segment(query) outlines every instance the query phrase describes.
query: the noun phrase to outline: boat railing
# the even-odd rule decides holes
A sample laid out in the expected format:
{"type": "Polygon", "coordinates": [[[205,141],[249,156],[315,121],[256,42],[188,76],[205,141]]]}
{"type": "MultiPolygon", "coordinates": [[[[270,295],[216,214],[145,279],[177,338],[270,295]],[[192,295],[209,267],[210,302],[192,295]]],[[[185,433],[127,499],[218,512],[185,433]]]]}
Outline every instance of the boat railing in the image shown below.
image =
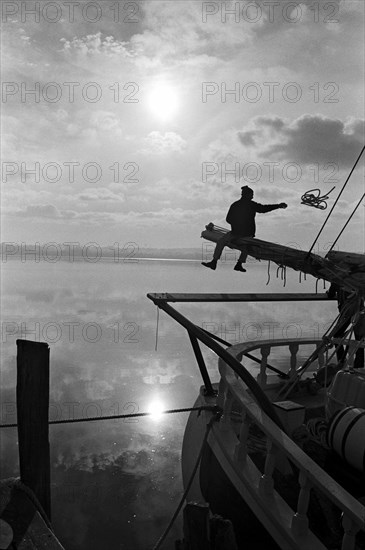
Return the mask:
{"type": "Polygon", "coordinates": [[[228,350],[237,360],[241,361],[244,355],[258,349],[261,355],[260,362],[260,368],[257,380],[260,385],[263,389],[267,387],[268,377],[268,370],[270,370],[270,365],[268,367],[269,357],[273,348],[286,347],[289,349],[289,360],[288,365],[289,369],[286,373],[289,377],[296,376],[298,363],[298,354],[300,346],[309,345],[315,346],[317,351],[317,365],[319,369],[325,364],[325,356],[322,339],[270,339],[240,343],[231,346],[228,350]]]}
{"type": "MultiPolygon", "coordinates": [[[[342,513],[342,524],[344,531],[341,550],[354,550],[356,542],[356,535],[361,529],[365,530],[365,507],[345,490],[332,478],[276,425],[257,404],[249,394],[244,384],[221,358],[218,364],[221,376],[218,398],[218,404],[223,411],[220,423],[213,428],[219,441],[219,432],[225,434],[229,431],[229,440],[233,442],[233,449],[230,459],[235,472],[244,480],[246,474],[246,485],[250,491],[256,492],[255,498],[260,506],[260,499],[264,499],[273,511],[277,505],[277,516],[275,520],[282,532],[289,531],[293,539],[313,536],[309,529],[308,511],[311,488],[315,489],[330,500],[342,513]],[[300,488],[295,510],[286,506],[283,502],[284,498],[274,486],[273,470],[283,461],[283,456],[298,469],[300,488]],[[254,479],[248,479],[247,474],[252,471],[252,463],[248,456],[248,434],[253,422],[266,436],[266,456],[264,470],[257,480],[256,488],[254,479]],[[240,413],[240,425],[237,431],[237,409],[240,413]]],[[[248,349],[260,348],[260,343],[244,347],[236,346],[229,352],[238,352],[238,355],[248,349]]],[[[318,542],[312,548],[326,548],[318,542]]],[[[295,343],[290,343],[294,355],[295,343]]],[[[261,505],[265,508],[265,502],[261,501],[261,505]]],[[[298,548],[302,547],[299,543],[298,548]]]]}
{"type": "MultiPolygon", "coordinates": [[[[256,379],[263,390],[269,386],[281,385],[282,381],[276,377],[268,383],[268,370],[272,370],[269,364],[269,357],[273,348],[284,347],[288,347],[289,353],[288,367],[287,372],[283,371],[287,376],[292,379],[296,378],[301,369],[298,370],[298,353],[301,346],[306,346],[311,345],[316,347],[315,359],[313,363],[312,369],[306,372],[312,372],[321,368],[330,361],[336,361],[335,352],[335,348],[331,349],[323,345],[323,339],[292,339],[287,338],[283,339],[270,339],[254,341],[250,341],[232,345],[228,350],[237,360],[242,361],[242,358],[253,351],[259,350],[260,354],[260,369],[256,379]]],[[[348,366],[351,367],[354,361],[355,354],[354,353],[358,347],[365,347],[365,342],[360,343],[356,340],[336,338],[331,338],[331,344],[336,345],[342,345],[347,347],[349,351],[348,366]]]]}

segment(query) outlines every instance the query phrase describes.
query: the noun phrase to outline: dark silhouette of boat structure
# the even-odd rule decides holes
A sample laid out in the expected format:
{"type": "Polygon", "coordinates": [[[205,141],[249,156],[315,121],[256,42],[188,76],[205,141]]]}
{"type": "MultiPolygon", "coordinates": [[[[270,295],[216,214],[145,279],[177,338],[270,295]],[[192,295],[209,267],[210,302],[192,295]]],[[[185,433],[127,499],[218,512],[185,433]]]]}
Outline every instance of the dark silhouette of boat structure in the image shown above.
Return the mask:
{"type": "MultiPolygon", "coordinates": [[[[325,257],[253,238],[239,238],[229,247],[246,251],[254,258],[273,262],[283,269],[290,268],[329,282],[345,290],[353,307],[350,318],[346,307],[323,338],[314,339],[294,338],[255,340],[232,345],[196,325],[171,305],[186,302],[272,302],[312,302],[329,301],[326,293],[284,293],[201,294],[149,293],[148,297],[187,330],[203,382],[194,407],[202,407],[201,412],[191,411],[185,431],[182,452],[182,469],[186,500],[184,519],[184,540],[176,544],[176,548],[187,550],[256,548],[290,550],[321,550],[325,549],[358,550],[365,547],[365,368],[354,368],[354,359],[357,352],[365,347],[365,337],[354,339],[350,329],[364,314],[363,300],[365,292],[365,256],[357,253],[332,251],[325,257]],[[200,345],[204,344],[218,356],[219,382],[211,381],[200,345]],[[250,357],[260,365],[256,378],[244,367],[250,357]],[[346,360],[338,365],[336,361],[336,348],[341,345],[347,346],[346,360]],[[218,536],[213,522],[217,517],[231,526],[218,536]],[[286,369],[274,365],[278,349],[288,365],[286,369]],[[349,324],[349,331],[342,338],[336,337],[340,325],[349,324]],[[305,362],[298,359],[309,349],[305,362]]],[[[201,236],[216,243],[225,230],[210,223],[201,236]]]]}

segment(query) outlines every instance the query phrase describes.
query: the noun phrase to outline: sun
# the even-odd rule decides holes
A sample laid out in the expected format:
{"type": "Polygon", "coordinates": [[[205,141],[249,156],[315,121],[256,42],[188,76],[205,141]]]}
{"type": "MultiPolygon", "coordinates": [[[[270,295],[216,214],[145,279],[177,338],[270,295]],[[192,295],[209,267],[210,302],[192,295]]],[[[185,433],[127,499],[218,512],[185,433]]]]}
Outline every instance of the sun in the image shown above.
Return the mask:
{"type": "Polygon", "coordinates": [[[152,419],[156,420],[160,419],[163,415],[164,407],[162,402],[160,401],[155,400],[149,405],[148,410],[149,414],[152,419]]]}
{"type": "Polygon", "coordinates": [[[147,100],[149,109],[154,115],[156,117],[164,121],[171,119],[177,113],[179,105],[179,96],[176,88],[169,84],[165,83],[157,83],[151,90],[148,95],[147,100]]]}

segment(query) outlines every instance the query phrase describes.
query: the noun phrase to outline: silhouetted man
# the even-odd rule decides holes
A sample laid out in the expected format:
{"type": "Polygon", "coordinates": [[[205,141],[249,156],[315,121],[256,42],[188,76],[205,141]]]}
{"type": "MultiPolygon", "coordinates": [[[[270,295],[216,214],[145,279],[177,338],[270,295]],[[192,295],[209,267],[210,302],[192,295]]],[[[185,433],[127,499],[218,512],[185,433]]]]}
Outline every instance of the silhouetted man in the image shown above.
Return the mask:
{"type": "MultiPolygon", "coordinates": [[[[256,229],[255,222],[255,217],[256,213],[266,213],[281,208],[287,208],[287,204],[283,203],[270,205],[263,205],[252,201],[254,194],[253,190],[247,186],[241,187],[241,199],[233,203],[230,207],[227,215],[226,220],[231,226],[231,230],[218,241],[213,256],[213,260],[207,263],[202,262],[202,265],[214,270],[216,269],[218,259],[219,259],[225,246],[229,245],[233,239],[243,237],[254,237],[256,229]]],[[[234,268],[235,271],[245,272],[247,270],[242,267],[242,263],[246,263],[247,253],[242,251],[234,268]]]]}

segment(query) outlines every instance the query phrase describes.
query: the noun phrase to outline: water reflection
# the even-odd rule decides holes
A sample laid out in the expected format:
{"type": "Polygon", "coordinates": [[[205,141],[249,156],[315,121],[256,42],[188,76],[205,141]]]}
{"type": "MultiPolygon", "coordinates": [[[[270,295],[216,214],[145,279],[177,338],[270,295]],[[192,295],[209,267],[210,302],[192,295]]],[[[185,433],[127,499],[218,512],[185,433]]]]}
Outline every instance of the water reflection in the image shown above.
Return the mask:
{"type": "MultiPolygon", "coordinates": [[[[53,524],[60,539],[68,550],[125,549],[144,550],[156,541],[166,526],[181,496],[180,451],[187,413],[157,416],[163,410],[193,406],[201,381],[186,331],[164,314],[160,313],[158,351],[154,351],[156,330],[156,309],[146,297],[147,292],[281,292],[282,281],[272,279],[270,288],[266,287],[267,274],[265,265],[252,264],[244,278],[225,265],[215,273],[203,273],[200,264],[144,262],[117,264],[23,263],[12,261],[4,265],[3,342],[1,377],[2,422],[15,422],[16,338],[26,338],[50,342],[51,355],[50,419],[86,418],[150,411],[151,417],[50,426],[52,473],[52,494],[53,524]]],[[[321,333],[336,308],[335,303],[308,306],[308,304],[177,304],[177,308],[199,326],[203,326],[230,342],[271,337],[312,336],[321,333]]],[[[18,474],[18,453],[15,429],[2,432],[2,478],[18,474]]],[[[287,291],[314,291],[314,282],[307,281],[298,287],[297,274],[288,275],[287,291]]],[[[215,354],[201,347],[213,381],[218,380],[215,354]]],[[[173,541],[181,536],[180,519],[165,545],[173,547],[173,541]]]]}
{"type": "Polygon", "coordinates": [[[167,410],[162,401],[159,400],[155,398],[147,407],[147,412],[151,413],[150,414],[150,417],[154,420],[161,420],[163,416],[163,410],[167,410]]]}

